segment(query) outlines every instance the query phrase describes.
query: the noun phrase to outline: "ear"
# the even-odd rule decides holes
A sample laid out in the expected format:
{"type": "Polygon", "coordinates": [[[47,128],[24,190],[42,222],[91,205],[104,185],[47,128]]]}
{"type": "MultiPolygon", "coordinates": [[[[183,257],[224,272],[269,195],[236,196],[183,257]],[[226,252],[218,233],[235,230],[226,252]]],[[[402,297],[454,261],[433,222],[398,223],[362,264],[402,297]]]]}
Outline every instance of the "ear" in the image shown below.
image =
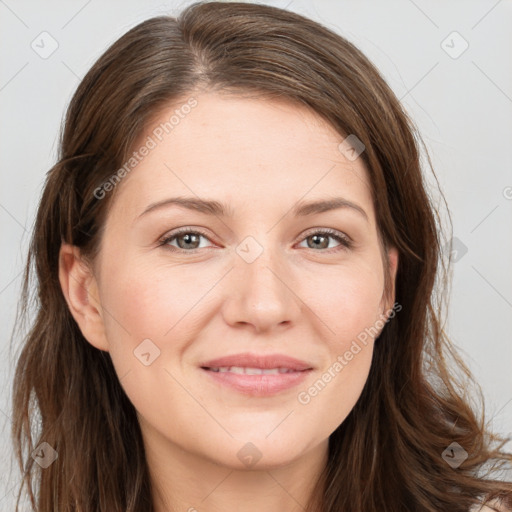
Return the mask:
{"type": "Polygon", "coordinates": [[[62,290],[70,311],[78,325],[83,335],[90,344],[101,350],[108,351],[109,346],[106,337],[97,283],[90,267],[82,260],[79,248],[70,244],[62,242],[59,254],[59,279],[62,290]]]}
{"type": "Polygon", "coordinates": [[[388,312],[393,309],[395,301],[396,279],[399,258],[398,253],[398,249],[395,247],[389,247],[387,251],[387,258],[388,270],[390,277],[390,281],[389,290],[384,294],[383,299],[384,309],[383,313],[387,315],[388,312]]]}

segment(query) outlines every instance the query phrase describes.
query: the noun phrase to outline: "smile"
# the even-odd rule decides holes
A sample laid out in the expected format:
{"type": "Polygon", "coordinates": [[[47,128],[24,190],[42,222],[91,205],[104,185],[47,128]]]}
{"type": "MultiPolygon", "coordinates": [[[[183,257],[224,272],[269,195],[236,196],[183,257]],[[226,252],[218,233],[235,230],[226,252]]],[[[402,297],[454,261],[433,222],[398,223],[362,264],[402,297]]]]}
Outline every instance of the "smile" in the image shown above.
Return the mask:
{"type": "Polygon", "coordinates": [[[211,371],[223,373],[227,372],[239,374],[254,375],[275,375],[285,373],[290,373],[296,371],[288,368],[279,368],[265,369],[259,368],[241,367],[234,366],[230,367],[206,368],[211,371]]]}
{"type": "Polygon", "coordinates": [[[234,367],[204,368],[200,369],[214,382],[218,385],[228,388],[242,394],[257,397],[271,396],[291,389],[302,383],[313,370],[294,370],[287,368],[277,368],[267,369],[244,367],[234,367]]]}

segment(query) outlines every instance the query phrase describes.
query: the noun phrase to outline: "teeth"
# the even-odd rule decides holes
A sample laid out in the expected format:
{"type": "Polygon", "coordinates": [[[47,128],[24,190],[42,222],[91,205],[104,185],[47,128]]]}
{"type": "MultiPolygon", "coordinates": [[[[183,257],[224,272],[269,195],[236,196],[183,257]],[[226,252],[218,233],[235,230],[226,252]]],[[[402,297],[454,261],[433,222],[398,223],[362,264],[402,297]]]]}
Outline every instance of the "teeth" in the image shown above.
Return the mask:
{"type": "Polygon", "coordinates": [[[229,372],[237,374],[260,375],[269,375],[294,372],[294,370],[289,369],[285,368],[263,369],[258,368],[238,367],[231,367],[209,368],[209,370],[216,372],[222,373],[229,372]]]}

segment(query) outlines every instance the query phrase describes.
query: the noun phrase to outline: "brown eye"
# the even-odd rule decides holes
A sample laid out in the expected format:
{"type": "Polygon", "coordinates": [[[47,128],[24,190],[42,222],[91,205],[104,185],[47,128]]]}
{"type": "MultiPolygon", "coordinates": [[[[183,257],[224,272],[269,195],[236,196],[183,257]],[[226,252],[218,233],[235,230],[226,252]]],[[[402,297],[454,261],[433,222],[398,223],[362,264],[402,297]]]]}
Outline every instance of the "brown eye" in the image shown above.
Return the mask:
{"type": "Polygon", "coordinates": [[[177,241],[178,245],[181,249],[190,249],[190,248],[194,249],[198,247],[200,242],[199,241],[201,235],[194,233],[184,233],[186,234],[179,235],[175,237],[177,241]]]}

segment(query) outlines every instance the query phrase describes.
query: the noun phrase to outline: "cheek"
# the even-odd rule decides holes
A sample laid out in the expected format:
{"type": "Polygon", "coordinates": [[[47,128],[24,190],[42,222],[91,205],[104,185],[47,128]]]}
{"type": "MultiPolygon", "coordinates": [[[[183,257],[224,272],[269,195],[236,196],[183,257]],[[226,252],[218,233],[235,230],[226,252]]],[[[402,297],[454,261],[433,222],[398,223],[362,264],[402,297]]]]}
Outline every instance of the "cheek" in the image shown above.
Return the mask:
{"type": "Polygon", "coordinates": [[[321,320],[334,346],[342,350],[348,342],[366,329],[374,325],[382,312],[381,302],[383,291],[384,281],[381,264],[378,258],[365,259],[345,265],[327,267],[310,274],[307,278],[302,281],[301,290],[306,303],[321,320]]]}
{"type": "Polygon", "coordinates": [[[170,375],[180,365],[186,351],[200,335],[202,329],[217,309],[210,304],[211,296],[207,294],[219,280],[219,276],[209,268],[200,273],[199,267],[148,263],[134,257],[133,261],[117,260],[115,264],[105,265],[104,275],[108,275],[108,281],[103,288],[102,301],[105,305],[106,312],[104,319],[110,354],[117,373],[127,394],[138,410],[146,412],[147,398],[151,397],[151,404],[155,399],[155,394],[164,389],[176,388],[176,396],[180,396],[179,386],[170,375]]]}
{"type": "MultiPolygon", "coordinates": [[[[191,405],[180,387],[181,378],[175,371],[175,367],[187,345],[187,332],[190,336],[190,318],[194,317],[194,304],[199,300],[202,287],[192,285],[179,269],[150,267],[144,264],[123,265],[119,263],[115,268],[111,267],[108,282],[102,298],[109,312],[104,316],[110,355],[123,389],[138,412],[146,418],[152,418],[152,423],[167,425],[173,421],[173,411],[190,410],[191,405]]],[[[186,423],[180,425],[186,431],[186,423]]],[[[195,411],[199,417],[201,411],[195,411]]]]}
{"type": "Polygon", "coordinates": [[[115,345],[121,338],[125,345],[128,337],[136,344],[147,338],[162,339],[191,309],[204,293],[203,288],[209,283],[208,275],[204,284],[195,271],[193,276],[177,267],[147,265],[146,261],[120,261],[115,265],[105,265],[104,275],[108,276],[101,298],[107,313],[104,317],[109,341],[115,345]]]}
{"type": "Polygon", "coordinates": [[[319,373],[303,387],[297,398],[309,418],[329,416],[327,429],[333,429],[343,421],[353,408],[362,391],[367,379],[372,360],[374,341],[383,327],[381,301],[384,282],[379,259],[375,258],[351,267],[339,267],[336,272],[331,268],[326,272],[325,279],[317,275],[307,285],[308,306],[321,318],[326,336],[320,340],[320,345],[328,350],[328,357],[319,373]]]}

